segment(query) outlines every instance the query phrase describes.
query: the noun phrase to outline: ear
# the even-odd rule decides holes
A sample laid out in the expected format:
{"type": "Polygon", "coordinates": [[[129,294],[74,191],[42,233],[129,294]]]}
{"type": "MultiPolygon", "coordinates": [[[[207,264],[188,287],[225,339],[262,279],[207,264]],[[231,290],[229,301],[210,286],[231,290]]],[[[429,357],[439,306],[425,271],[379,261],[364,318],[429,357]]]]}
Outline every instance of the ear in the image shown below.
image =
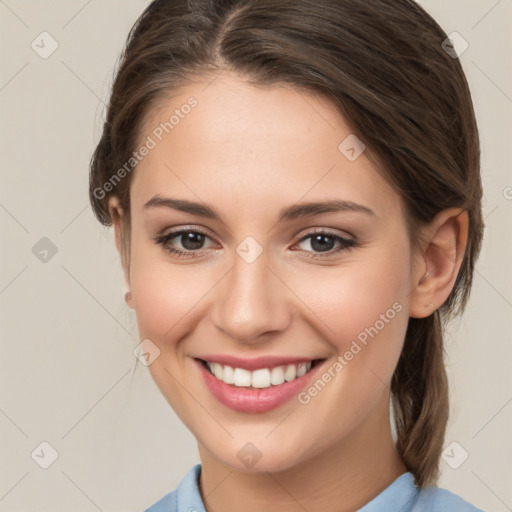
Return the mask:
{"type": "Polygon", "coordinates": [[[127,261],[128,255],[125,254],[123,244],[123,237],[124,229],[123,231],[124,211],[120,204],[119,200],[117,196],[110,196],[108,200],[108,207],[114,230],[115,240],[116,247],[120,255],[121,262],[128,291],[126,295],[126,301],[129,307],[133,308],[132,298],[130,289],[129,266],[129,261],[127,261]]]}
{"type": "Polygon", "coordinates": [[[452,208],[441,211],[423,231],[420,238],[423,242],[416,257],[420,263],[416,266],[413,284],[414,288],[410,295],[409,316],[416,318],[424,318],[431,314],[444,303],[452,290],[463,259],[467,243],[469,220],[467,210],[459,208],[452,208]]]}

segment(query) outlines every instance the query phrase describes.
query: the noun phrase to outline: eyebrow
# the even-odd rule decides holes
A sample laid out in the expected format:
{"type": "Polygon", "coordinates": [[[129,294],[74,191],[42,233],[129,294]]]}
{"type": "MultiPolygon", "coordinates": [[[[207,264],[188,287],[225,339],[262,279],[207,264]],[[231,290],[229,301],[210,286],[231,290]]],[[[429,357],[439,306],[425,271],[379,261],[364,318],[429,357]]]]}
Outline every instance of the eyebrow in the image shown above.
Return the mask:
{"type": "MultiPolygon", "coordinates": [[[[358,212],[373,216],[376,216],[373,210],[366,206],[351,201],[341,200],[329,200],[322,202],[317,202],[299,203],[283,208],[280,212],[278,218],[278,222],[289,221],[304,217],[308,217],[327,213],[352,212],[358,212]]],[[[187,200],[164,197],[157,195],[146,202],[143,208],[146,209],[157,207],[165,207],[211,219],[222,221],[222,218],[218,210],[211,206],[206,204],[187,200]]]]}

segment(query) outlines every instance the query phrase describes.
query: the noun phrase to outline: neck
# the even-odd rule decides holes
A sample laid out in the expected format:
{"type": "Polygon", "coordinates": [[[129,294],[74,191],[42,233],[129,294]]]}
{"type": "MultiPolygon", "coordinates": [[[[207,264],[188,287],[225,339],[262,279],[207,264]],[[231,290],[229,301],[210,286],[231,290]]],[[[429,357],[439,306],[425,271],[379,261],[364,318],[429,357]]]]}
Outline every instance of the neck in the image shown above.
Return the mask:
{"type": "Polygon", "coordinates": [[[373,411],[351,434],[323,452],[290,468],[274,472],[250,473],[237,470],[225,464],[203,445],[199,444],[202,467],[199,485],[206,511],[238,512],[242,503],[245,511],[252,512],[263,509],[267,512],[312,510],[322,510],[326,512],[348,512],[357,510],[370,501],[387,487],[399,476],[407,471],[397,452],[392,439],[389,423],[389,411],[387,402],[373,411]],[[383,426],[383,413],[388,420],[383,426]]]}

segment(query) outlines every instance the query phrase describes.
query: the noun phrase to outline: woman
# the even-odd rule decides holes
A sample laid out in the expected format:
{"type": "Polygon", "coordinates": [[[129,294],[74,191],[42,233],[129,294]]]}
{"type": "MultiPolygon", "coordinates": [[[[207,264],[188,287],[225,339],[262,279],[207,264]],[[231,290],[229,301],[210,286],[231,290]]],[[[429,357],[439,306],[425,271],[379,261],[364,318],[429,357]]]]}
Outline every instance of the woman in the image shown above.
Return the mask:
{"type": "Polygon", "coordinates": [[[136,312],[140,340],[139,354],[165,397],[197,440],[201,463],[187,472],[178,489],[165,496],[147,511],[287,510],[378,511],[477,511],[460,497],[435,486],[448,416],[448,390],[443,358],[443,325],[450,316],[464,310],[482,237],[480,162],[478,133],[469,89],[458,59],[443,30],[422,8],[410,0],[270,0],[156,0],[150,4],[132,29],[113,86],[102,136],[91,161],[90,199],[97,218],[105,225],[113,225],[129,292],[125,300],[136,312]]]}

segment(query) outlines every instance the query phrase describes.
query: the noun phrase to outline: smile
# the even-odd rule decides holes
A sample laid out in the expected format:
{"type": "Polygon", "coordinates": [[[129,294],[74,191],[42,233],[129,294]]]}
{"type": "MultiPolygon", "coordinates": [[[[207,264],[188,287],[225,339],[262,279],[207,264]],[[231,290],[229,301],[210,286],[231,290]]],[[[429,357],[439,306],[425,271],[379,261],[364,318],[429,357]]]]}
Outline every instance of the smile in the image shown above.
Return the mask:
{"type": "Polygon", "coordinates": [[[210,372],[219,380],[227,384],[231,384],[238,387],[268,388],[272,386],[278,386],[285,382],[290,382],[306,374],[312,367],[312,361],[305,362],[297,364],[291,364],[269,368],[263,368],[252,371],[242,368],[234,368],[228,365],[224,365],[217,363],[212,363],[207,361],[206,365],[210,372]]]}
{"type": "Polygon", "coordinates": [[[282,357],[277,361],[270,358],[250,362],[231,359],[231,364],[227,364],[226,357],[222,357],[224,363],[194,358],[196,364],[207,390],[219,403],[235,411],[245,413],[263,413],[274,409],[288,402],[303,390],[319,371],[326,359],[294,360],[284,361],[282,357]]]}

